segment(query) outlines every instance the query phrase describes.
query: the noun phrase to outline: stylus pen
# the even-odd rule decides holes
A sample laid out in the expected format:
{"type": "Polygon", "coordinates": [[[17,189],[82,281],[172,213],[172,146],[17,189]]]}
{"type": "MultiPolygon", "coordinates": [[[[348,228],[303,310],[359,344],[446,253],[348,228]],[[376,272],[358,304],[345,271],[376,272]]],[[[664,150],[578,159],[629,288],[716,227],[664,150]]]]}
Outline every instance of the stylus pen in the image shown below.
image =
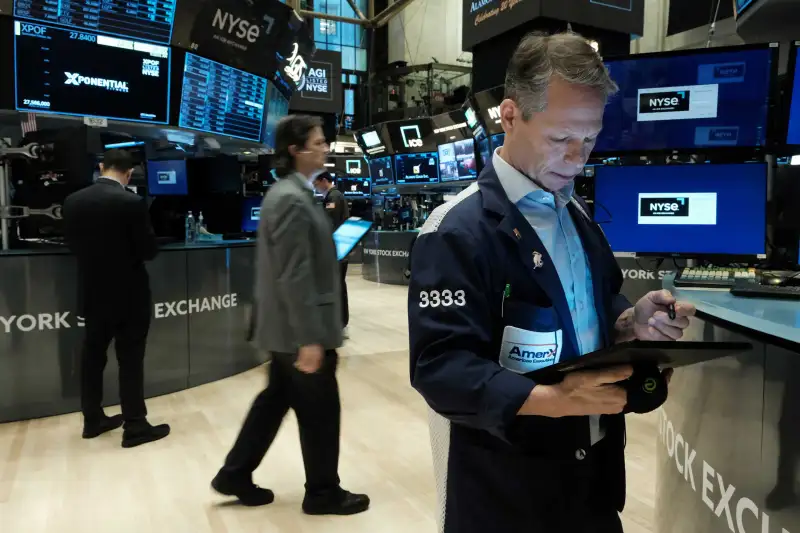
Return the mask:
{"type": "Polygon", "coordinates": [[[675,304],[673,303],[668,306],[668,315],[670,319],[671,320],[675,320],[676,316],[675,304]]]}

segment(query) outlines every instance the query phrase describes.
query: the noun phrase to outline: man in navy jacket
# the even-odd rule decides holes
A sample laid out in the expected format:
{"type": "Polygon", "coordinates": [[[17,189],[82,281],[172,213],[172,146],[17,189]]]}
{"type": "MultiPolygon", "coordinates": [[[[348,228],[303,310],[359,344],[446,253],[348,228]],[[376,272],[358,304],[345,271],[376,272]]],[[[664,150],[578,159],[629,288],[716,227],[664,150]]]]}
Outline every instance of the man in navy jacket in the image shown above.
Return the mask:
{"type": "Polygon", "coordinates": [[[558,385],[537,384],[522,374],[587,354],[623,340],[673,340],[681,337],[695,308],[677,301],[666,291],[651,292],[633,306],[620,292],[623,277],[601,229],[591,219],[584,204],[573,195],[573,180],[586,163],[601,129],[606,101],[617,89],[599,57],[586,40],[576,34],[530,35],[521,42],[510,62],[500,114],[506,139],[478,180],[455,199],[435,210],[423,228],[412,252],[409,315],[412,383],[430,405],[434,461],[441,509],[440,524],[444,533],[620,533],[622,528],[618,514],[625,500],[624,448],[626,391],[617,384],[631,375],[630,367],[572,374],[558,385]],[[677,317],[670,319],[667,310],[674,303],[677,317]]]}

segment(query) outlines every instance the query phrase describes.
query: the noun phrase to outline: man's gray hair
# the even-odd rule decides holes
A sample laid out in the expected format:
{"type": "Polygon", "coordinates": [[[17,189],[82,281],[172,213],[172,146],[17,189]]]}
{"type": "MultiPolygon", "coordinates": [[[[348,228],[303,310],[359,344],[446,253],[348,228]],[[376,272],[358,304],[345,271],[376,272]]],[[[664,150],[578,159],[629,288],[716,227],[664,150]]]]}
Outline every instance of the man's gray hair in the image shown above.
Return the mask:
{"type": "Polygon", "coordinates": [[[618,86],[611,78],[599,54],[585,38],[575,33],[568,32],[550,35],[539,33],[531,33],[521,41],[510,60],[505,83],[505,97],[514,101],[521,110],[524,120],[529,120],[533,113],[543,111],[547,104],[546,98],[548,86],[552,77],[556,75],[568,83],[597,88],[607,99],[618,91],[618,86]]]}

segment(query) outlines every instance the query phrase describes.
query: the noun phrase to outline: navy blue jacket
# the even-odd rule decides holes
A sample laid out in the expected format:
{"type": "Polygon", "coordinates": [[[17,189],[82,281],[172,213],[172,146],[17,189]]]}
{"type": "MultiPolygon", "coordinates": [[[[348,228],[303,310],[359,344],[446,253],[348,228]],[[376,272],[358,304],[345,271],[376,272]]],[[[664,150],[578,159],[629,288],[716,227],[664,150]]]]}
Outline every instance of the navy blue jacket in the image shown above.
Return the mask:
{"type": "MultiPolygon", "coordinates": [[[[526,376],[502,368],[498,362],[505,326],[540,332],[562,331],[561,362],[581,356],[566,297],[554,265],[540,239],[516,206],[509,201],[491,164],[482,173],[478,181],[452,201],[433,212],[413,247],[408,305],[412,383],[433,410],[432,437],[445,532],[511,531],[568,531],[569,524],[558,517],[573,512],[564,500],[572,500],[576,491],[597,490],[602,493],[591,497],[611,509],[621,510],[624,504],[624,419],[621,415],[603,417],[606,436],[601,445],[591,446],[588,417],[549,418],[516,416],[535,384],[526,376]],[[586,483],[571,482],[594,449],[603,449],[602,458],[591,457],[603,472],[586,483]],[[534,251],[541,253],[541,262],[535,266],[534,251]],[[513,287],[510,297],[504,297],[507,284],[513,287]]],[[[601,229],[590,219],[585,205],[578,199],[567,206],[582,240],[592,272],[595,304],[606,346],[612,344],[615,320],[632,304],[620,293],[623,277],[601,229]]]]}

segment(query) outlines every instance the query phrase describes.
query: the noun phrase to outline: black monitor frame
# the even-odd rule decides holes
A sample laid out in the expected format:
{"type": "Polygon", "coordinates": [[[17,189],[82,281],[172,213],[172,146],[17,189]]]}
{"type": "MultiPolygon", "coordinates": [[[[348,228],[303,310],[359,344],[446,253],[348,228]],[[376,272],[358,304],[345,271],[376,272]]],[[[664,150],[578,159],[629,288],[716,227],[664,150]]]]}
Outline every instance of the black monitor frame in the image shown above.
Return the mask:
{"type": "Polygon", "coordinates": [[[766,122],[766,142],[764,146],[754,147],[737,146],[733,147],[704,147],[670,148],[651,150],[625,150],[593,151],[592,157],[616,157],[629,155],[644,156],[651,155],[655,156],[669,154],[740,154],[745,157],[768,153],[776,147],[776,134],[775,119],[777,115],[780,92],[777,81],[779,70],[779,43],[775,42],[718,47],[676,50],[604,57],[604,63],[611,61],[638,60],[653,58],[666,58],[697,55],[715,54],[740,51],[769,49],[772,53],[770,80],[770,85],[768,93],[768,110],[766,122]]]}
{"type": "Polygon", "coordinates": [[[780,145],[784,147],[784,150],[778,150],[787,155],[791,155],[800,154],[800,144],[790,144],[788,139],[789,129],[789,121],[793,97],[800,99],[800,94],[794,94],[794,89],[796,77],[800,76],[800,70],[797,69],[797,61],[800,54],[800,40],[790,43],[788,65],[786,77],[787,87],[782,101],[786,104],[781,113],[783,120],[781,122],[781,140],[780,145]]]}

